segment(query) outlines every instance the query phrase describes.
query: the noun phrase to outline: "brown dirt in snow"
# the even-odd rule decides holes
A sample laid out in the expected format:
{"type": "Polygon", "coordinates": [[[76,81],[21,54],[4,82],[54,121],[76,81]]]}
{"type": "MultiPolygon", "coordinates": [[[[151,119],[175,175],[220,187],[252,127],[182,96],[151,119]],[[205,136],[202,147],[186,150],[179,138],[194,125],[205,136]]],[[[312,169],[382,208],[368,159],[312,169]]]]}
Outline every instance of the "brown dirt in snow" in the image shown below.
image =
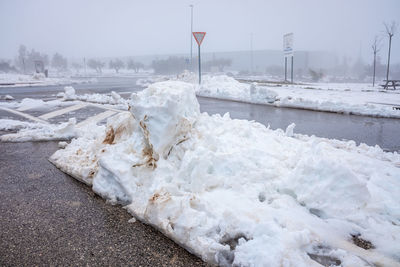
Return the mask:
{"type": "Polygon", "coordinates": [[[104,140],[103,139],[103,144],[112,144],[115,138],[115,133],[113,128],[111,126],[106,133],[106,136],[104,140]]]}
{"type": "Polygon", "coordinates": [[[367,250],[375,248],[371,242],[360,237],[362,236],[358,235],[352,235],[352,239],[353,243],[359,247],[363,248],[363,249],[367,250]]]}

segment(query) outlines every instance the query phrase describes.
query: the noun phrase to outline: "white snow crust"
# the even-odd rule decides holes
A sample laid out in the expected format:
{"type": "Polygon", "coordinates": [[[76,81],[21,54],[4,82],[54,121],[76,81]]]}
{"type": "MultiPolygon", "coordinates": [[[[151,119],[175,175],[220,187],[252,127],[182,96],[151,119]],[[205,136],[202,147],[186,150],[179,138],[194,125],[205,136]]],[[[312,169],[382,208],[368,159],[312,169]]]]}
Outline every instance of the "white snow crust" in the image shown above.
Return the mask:
{"type": "MultiPolygon", "coordinates": [[[[348,142],[295,134],[294,124],[283,130],[272,130],[256,122],[231,119],[228,114],[210,116],[205,113],[201,114],[195,95],[196,86],[190,83],[169,81],[150,85],[147,89],[133,95],[130,104],[130,113],[122,113],[108,119],[107,126],[95,127],[53,154],[50,159],[58,168],[93,187],[94,191],[112,202],[122,203],[135,218],[152,225],[193,253],[210,263],[225,266],[321,266],[318,262],[339,260],[342,266],[398,266],[400,261],[400,156],[396,153],[386,153],[378,147],[357,146],[353,140],[348,142]],[[371,242],[374,248],[366,251],[351,242],[353,234],[371,242]]],[[[227,83],[227,78],[213,78],[213,83],[227,83]]],[[[242,84],[236,84],[231,93],[235,95],[235,90],[242,90],[242,84]]],[[[222,85],[219,90],[227,90],[222,85]]]]}
{"type": "Polygon", "coordinates": [[[57,97],[61,97],[64,101],[71,101],[78,100],[86,102],[104,104],[118,105],[122,108],[127,109],[127,101],[124,99],[117,93],[113,91],[108,95],[109,94],[97,94],[99,93],[89,94],[77,95],[75,89],[71,86],[68,86],[64,87],[64,92],[57,93],[57,97]]]}
{"type": "Polygon", "coordinates": [[[91,80],[84,80],[82,79],[78,80],[72,79],[69,77],[48,77],[46,78],[44,74],[40,73],[35,73],[31,75],[11,73],[0,73],[0,87],[13,87],[36,86],[58,85],[67,84],[72,84],[83,83],[94,82],[91,80]]]}
{"type": "Polygon", "coordinates": [[[61,123],[57,125],[53,125],[45,123],[34,123],[14,120],[4,119],[0,119],[0,130],[20,130],[16,133],[7,134],[0,136],[0,141],[5,142],[15,142],[38,141],[61,140],[68,140],[79,135],[78,131],[75,126],[76,126],[76,122],[75,118],[71,118],[68,122],[61,123]]]}

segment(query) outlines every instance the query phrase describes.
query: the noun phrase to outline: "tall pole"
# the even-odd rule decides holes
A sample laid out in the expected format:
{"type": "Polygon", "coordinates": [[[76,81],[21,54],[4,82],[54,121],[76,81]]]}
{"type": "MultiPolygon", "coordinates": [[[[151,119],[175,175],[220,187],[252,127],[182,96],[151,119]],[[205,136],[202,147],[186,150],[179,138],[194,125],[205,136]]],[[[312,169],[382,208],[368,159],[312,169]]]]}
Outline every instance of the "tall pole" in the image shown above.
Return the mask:
{"type": "Polygon", "coordinates": [[[287,58],[285,55],[285,82],[287,82],[287,58]]]}
{"type": "Polygon", "coordinates": [[[250,65],[251,73],[252,75],[253,73],[253,64],[254,66],[253,61],[253,33],[251,33],[250,44],[250,50],[251,52],[250,57],[250,61],[251,67],[250,65]]]}
{"type": "Polygon", "coordinates": [[[83,60],[84,62],[84,66],[85,76],[87,76],[86,69],[86,60],[84,56],[83,60]]]}
{"type": "Polygon", "coordinates": [[[201,56],[200,51],[200,45],[198,45],[198,50],[199,64],[199,84],[201,84],[201,58],[200,54],[201,56]]]}
{"type": "Polygon", "coordinates": [[[373,88],[375,84],[376,67],[376,51],[374,51],[374,55],[373,68],[373,88]]]}
{"type": "Polygon", "coordinates": [[[292,54],[291,61],[291,82],[293,85],[293,58],[294,58],[292,54]]]}
{"type": "Polygon", "coordinates": [[[190,62],[190,66],[192,70],[193,68],[192,64],[193,62],[192,48],[193,44],[193,35],[192,37],[193,29],[193,5],[190,5],[191,9],[191,25],[190,42],[190,58],[191,56],[190,62]]]}
{"type": "Polygon", "coordinates": [[[387,68],[386,81],[386,85],[388,84],[389,76],[390,61],[391,47],[392,36],[394,35],[390,34],[389,35],[389,44],[388,59],[387,68]]]}

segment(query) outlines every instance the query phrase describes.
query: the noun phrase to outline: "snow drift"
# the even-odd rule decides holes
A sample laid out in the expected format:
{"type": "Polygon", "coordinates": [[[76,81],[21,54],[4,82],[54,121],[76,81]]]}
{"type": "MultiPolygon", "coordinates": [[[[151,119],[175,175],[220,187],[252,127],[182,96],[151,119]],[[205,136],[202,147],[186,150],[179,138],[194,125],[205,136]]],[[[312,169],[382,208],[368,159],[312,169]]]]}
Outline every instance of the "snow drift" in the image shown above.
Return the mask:
{"type": "Polygon", "coordinates": [[[133,95],[130,104],[130,113],[122,113],[108,119],[107,126],[93,129],[97,134],[91,133],[73,140],[66,147],[55,152],[50,159],[57,167],[93,187],[94,191],[110,201],[123,204],[134,217],[153,226],[207,262],[227,266],[231,265],[256,266],[301,266],[340,265],[345,266],[398,265],[400,260],[400,206],[400,156],[395,153],[385,153],[379,147],[357,146],[352,141],[346,142],[293,134],[294,125],[290,125],[286,131],[269,129],[259,123],[242,120],[233,120],[228,116],[200,114],[194,85],[182,82],[171,81],[153,84],[143,91],[133,95]],[[369,244],[363,248],[355,244],[369,244]]]}
{"type": "Polygon", "coordinates": [[[196,94],[200,96],[231,100],[250,103],[272,105],[278,107],[286,107],[330,112],[359,115],[377,117],[400,118],[400,112],[393,107],[397,107],[400,100],[400,94],[388,91],[380,92],[378,88],[373,88],[369,87],[364,84],[314,84],[294,85],[286,84],[282,85],[263,83],[242,83],[226,75],[216,75],[218,76],[206,75],[202,76],[202,81],[201,85],[197,85],[198,79],[197,75],[191,72],[185,71],[175,79],[196,85],[196,94]]]}

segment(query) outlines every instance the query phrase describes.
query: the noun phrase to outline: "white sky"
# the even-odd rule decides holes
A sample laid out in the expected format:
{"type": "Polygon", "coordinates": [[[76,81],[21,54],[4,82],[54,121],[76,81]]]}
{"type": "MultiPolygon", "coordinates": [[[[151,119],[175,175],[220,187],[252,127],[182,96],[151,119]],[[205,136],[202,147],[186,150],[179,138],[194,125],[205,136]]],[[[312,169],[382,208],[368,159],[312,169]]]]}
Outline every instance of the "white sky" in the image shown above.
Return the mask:
{"type": "MultiPolygon", "coordinates": [[[[282,49],[282,34],[294,31],[295,50],[325,50],[357,56],[361,46],[363,57],[371,55],[371,43],[374,36],[383,32],[383,22],[395,20],[400,24],[400,0],[232,0],[167,0],[163,1],[149,0],[85,0],[0,0],[0,31],[1,35],[0,58],[14,58],[20,44],[25,44],[28,48],[51,54],[58,52],[69,57],[118,56],[128,56],[152,54],[190,53],[190,4],[194,4],[194,30],[208,32],[202,46],[203,52],[246,50],[250,48],[250,36],[253,32],[253,49],[282,49]]],[[[393,40],[393,62],[400,62],[400,28],[393,40]]],[[[381,56],[385,58],[387,50],[387,38],[383,39],[381,56]]]]}

